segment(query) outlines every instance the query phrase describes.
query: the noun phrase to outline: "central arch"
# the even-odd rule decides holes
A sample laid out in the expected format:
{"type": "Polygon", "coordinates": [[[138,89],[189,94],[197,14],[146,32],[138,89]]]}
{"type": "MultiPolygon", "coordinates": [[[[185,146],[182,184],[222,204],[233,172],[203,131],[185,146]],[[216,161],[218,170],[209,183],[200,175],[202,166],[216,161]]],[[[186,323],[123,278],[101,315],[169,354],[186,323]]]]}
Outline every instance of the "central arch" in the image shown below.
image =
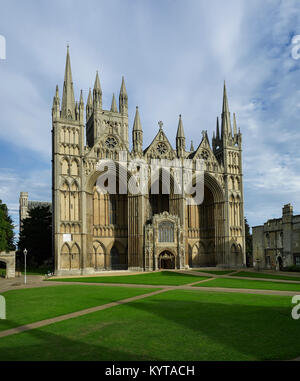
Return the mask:
{"type": "Polygon", "coordinates": [[[159,255],[158,260],[158,265],[159,269],[175,269],[175,258],[174,254],[167,250],[165,250],[159,255]]]}
{"type": "MultiPolygon", "coordinates": [[[[109,193],[102,192],[97,185],[97,180],[99,176],[104,174],[105,172],[96,171],[91,174],[87,183],[87,228],[88,232],[87,247],[87,251],[88,255],[87,262],[90,263],[90,267],[96,271],[101,270],[119,270],[128,269],[128,257],[127,253],[128,239],[128,195],[122,193],[122,186],[127,185],[126,180],[118,165],[116,165],[116,175],[115,192],[109,193]]],[[[109,184],[105,180],[104,184],[105,188],[109,184]]],[[[129,172],[125,175],[129,176],[129,172]]]]}
{"type": "Polygon", "coordinates": [[[186,206],[186,214],[189,242],[189,264],[191,267],[204,266],[213,266],[224,263],[225,259],[224,218],[225,213],[224,206],[224,194],[222,190],[221,183],[215,178],[206,172],[204,173],[204,195],[203,202],[198,205],[191,203],[186,206]]]}

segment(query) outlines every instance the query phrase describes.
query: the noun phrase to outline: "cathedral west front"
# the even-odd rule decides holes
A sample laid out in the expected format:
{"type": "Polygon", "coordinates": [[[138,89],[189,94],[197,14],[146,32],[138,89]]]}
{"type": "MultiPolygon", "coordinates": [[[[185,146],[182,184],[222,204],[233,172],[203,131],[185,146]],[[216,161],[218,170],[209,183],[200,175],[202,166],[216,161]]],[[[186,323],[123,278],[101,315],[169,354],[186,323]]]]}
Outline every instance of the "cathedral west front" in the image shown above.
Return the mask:
{"type": "Polygon", "coordinates": [[[128,117],[128,98],[124,78],[122,78],[118,102],[113,94],[110,110],[103,109],[100,79],[97,71],[93,90],[89,92],[85,106],[81,91],[79,101],[75,101],[69,50],[67,54],[64,80],[61,101],[57,85],[52,108],[52,199],[53,221],[53,245],[56,275],[79,274],[91,274],[106,270],[120,270],[151,271],[161,269],[184,269],[203,266],[242,267],[245,263],[245,246],[242,153],[242,137],[237,125],[235,115],[231,118],[229,110],[226,88],[224,83],[223,103],[220,124],[218,118],[211,145],[206,131],[202,131],[202,139],[198,146],[187,149],[182,117],[179,116],[174,149],[163,129],[163,123],[159,122],[156,135],[149,146],[143,146],[143,129],[138,108],[131,128],[128,117]],[[188,202],[192,195],[185,193],[183,186],[180,193],[176,177],[171,170],[169,192],[164,191],[163,168],[158,168],[155,184],[146,182],[146,192],[131,192],[125,185],[132,176],[130,162],[142,160],[150,166],[155,160],[167,160],[182,163],[187,160],[194,165],[200,159],[204,167],[203,203],[188,202]],[[102,160],[110,160],[116,164],[116,173],[124,175],[116,177],[115,192],[101,193],[96,183],[103,173],[98,164],[102,160]],[[123,160],[124,168],[119,166],[123,160]],[[132,139],[129,143],[129,134],[132,139]]]}

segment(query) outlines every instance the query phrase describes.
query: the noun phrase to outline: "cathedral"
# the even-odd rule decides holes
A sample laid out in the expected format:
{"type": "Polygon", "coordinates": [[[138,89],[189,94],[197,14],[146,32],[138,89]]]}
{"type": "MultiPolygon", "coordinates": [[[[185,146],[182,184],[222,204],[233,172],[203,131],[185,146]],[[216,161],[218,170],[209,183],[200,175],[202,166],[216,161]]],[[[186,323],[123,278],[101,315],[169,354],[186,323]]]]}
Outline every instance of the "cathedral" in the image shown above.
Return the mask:
{"type": "Polygon", "coordinates": [[[196,148],[187,149],[182,117],[179,116],[176,138],[176,148],[173,148],[163,129],[163,123],[159,122],[156,135],[148,147],[143,148],[143,129],[137,106],[131,134],[133,144],[129,142],[128,98],[124,78],[122,78],[118,106],[114,94],[109,111],[102,108],[102,91],[98,71],[95,80],[93,90],[89,92],[85,108],[82,90],[79,99],[75,102],[69,48],[67,52],[64,80],[61,101],[57,85],[52,108],[52,198],[53,220],[53,245],[56,275],[91,274],[107,270],[153,271],[160,269],[184,269],[208,266],[229,267],[241,267],[245,265],[245,240],[242,162],[242,135],[237,127],[235,113],[231,122],[225,83],[224,88],[221,121],[217,118],[216,128],[210,145],[206,130],[202,132],[202,140],[196,148]],[[154,159],[163,159],[195,162],[200,158],[204,164],[204,201],[198,205],[187,201],[190,196],[184,192],[175,192],[176,180],[171,171],[170,192],[163,192],[161,168],[156,179],[158,192],[153,192],[150,183],[147,192],[139,193],[121,192],[122,184],[130,174],[118,178],[115,193],[100,193],[96,182],[102,172],[96,164],[103,159],[110,159],[119,164],[124,151],[128,162],[139,159],[149,163],[154,159]]]}

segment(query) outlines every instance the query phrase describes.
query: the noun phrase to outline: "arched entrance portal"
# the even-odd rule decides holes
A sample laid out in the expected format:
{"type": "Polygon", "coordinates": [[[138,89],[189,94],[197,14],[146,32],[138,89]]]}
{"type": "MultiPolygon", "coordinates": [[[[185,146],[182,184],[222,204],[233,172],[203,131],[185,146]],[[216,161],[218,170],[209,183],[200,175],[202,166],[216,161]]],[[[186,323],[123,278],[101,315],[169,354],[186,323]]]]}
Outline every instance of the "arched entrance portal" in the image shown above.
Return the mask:
{"type": "Polygon", "coordinates": [[[128,269],[128,265],[127,254],[125,253],[120,253],[116,246],[113,246],[110,252],[111,268],[111,270],[126,270],[128,269]]]}
{"type": "Polygon", "coordinates": [[[0,261],[0,277],[4,277],[5,279],[6,275],[6,263],[4,261],[0,261]]]}
{"type": "Polygon", "coordinates": [[[159,255],[158,266],[161,269],[175,269],[175,255],[168,251],[164,251],[159,255]]]}
{"type": "Polygon", "coordinates": [[[283,261],[281,256],[278,256],[277,259],[277,269],[281,271],[283,270],[283,261]]]}

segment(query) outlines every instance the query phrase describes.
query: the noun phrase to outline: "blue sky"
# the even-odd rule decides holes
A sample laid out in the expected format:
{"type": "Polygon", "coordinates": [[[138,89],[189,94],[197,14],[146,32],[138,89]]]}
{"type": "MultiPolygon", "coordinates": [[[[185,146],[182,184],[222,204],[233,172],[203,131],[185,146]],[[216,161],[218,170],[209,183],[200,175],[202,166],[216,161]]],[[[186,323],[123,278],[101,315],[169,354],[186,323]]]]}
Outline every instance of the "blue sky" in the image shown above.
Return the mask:
{"type": "Polygon", "coordinates": [[[280,217],[283,204],[292,202],[295,214],[300,212],[300,61],[292,58],[292,37],[300,32],[300,2],[296,0],[209,0],[90,0],[82,1],[70,0],[0,1],[0,34],[6,37],[7,59],[0,62],[0,198],[7,204],[16,224],[18,224],[18,200],[20,191],[28,191],[31,200],[51,200],[51,107],[56,84],[62,92],[66,47],[69,42],[75,95],[78,100],[81,88],[86,100],[89,87],[93,86],[96,70],[99,70],[104,108],[109,108],[113,91],[118,98],[122,75],[124,75],[129,98],[129,119],[132,127],[136,105],[138,104],[144,133],[144,147],[149,144],[157,132],[157,120],[163,120],[165,132],[174,146],[179,113],[182,117],[188,148],[192,139],[195,146],[201,141],[201,131],[206,129],[211,139],[217,116],[221,113],[223,80],[226,79],[230,111],[236,113],[238,126],[243,134],[243,160],[245,203],[245,214],[251,226],[260,224],[269,218],[280,217]]]}

